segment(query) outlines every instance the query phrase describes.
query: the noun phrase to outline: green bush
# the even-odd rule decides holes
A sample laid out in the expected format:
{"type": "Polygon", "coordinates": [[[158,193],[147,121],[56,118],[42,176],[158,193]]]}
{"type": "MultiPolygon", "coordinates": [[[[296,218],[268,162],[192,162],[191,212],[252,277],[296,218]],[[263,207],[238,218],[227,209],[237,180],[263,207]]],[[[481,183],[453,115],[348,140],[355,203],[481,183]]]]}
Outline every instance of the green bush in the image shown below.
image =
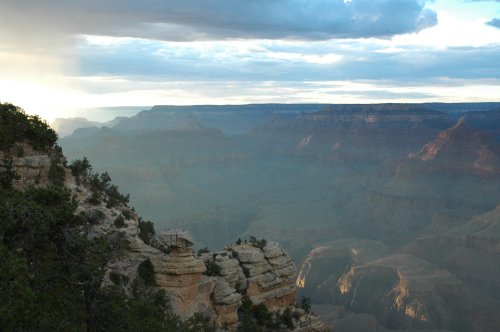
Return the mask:
{"type": "Polygon", "coordinates": [[[303,296],[301,299],[300,306],[298,306],[306,312],[306,313],[310,313],[311,311],[311,301],[309,297],[303,296]]]}
{"type": "Polygon", "coordinates": [[[143,241],[144,243],[149,245],[151,243],[151,239],[154,237],[155,233],[154,224],[150,221],[145,221],[141,220],[139,220],[139,229],[140,231],[139,236],[143,241]]]}
{"type": "Polygon", "coordinates": [[[83,181],[87,181],[87,180],[90,175],[92,171],[92,167],[90,163],[86,157],[83,157],[83,159],[79,160],[78,159],[73,161],[69,166],[71,170],[72,174],[75,178],[78,185],[80,185],[81,179],[85,180],[83,181]]]}
{"type": "Polygon", "coordinates": [[[41,150],[45,151],[54,147],[58,138],[56,132],[43,120],[39,116],[26,114],[21,108],[8,103],[0,103],[0,149],[5,151],[11,148],[15,143],[25,141],[31,144],[35,150],[41,150]]]}
{"type": "Polygon", "coordinates": [[[51,162],[48,175],[49,180],[55,185],[58,186],[63,186],[65,178],[65,171],[63,167],[61,166],[56,158],[51,158],[51,162]]]}
{"type": "Polygon", "coordinates": [[[138,268],[138,274],[141,279],[146,286],[154,286],[155,282],[154,273],[154,267],[149,259],[146,260],[142,262],[141,262],[138,268]]]}
{"type": "Polygon", "coordinates": [[[273,317],[271,313],[268,310],[264,303],[262,303],[252,308],[254,316],[260,326],[271,326],[273,323],[273,317]]]}
{"type": "Polygon", "coordinates": [[[221,268],[212,260],[207,260],[206,262],[205,260],[206,271],[202,274],[209,276],[222,276],[221,272],[221,268]]]}
{"type": "Polygon", "coordinates": [[[92,192],[91,196],[88,198],[87,198],[85,202],[90,204],[93,205],[99,205],[101,202],[101,198],[102,200],[101,194],[98,192],[92,192]]]}
{"type": "Polygon", "coordinates": [[[9,251],[6,247],[0,244],[0,294],[2,294],[2,304],[0,307],[0,325],[4,331],[24,331],[28,330],[30,326],[30,322],[36,318],[36,308],[35,304],[36,296],[30,286],[30,282],[29,271],[26,259],[18,253],[9,251]]]}
{"type": "Polygon", "coordinates": [[[124,209],[121,211],[123,216],[128,220],[132,219],[132,213],[131,211],[127,209],[124,209]]]}
{"type": "Polygon", "coordinates": [[[186,323],[193,328],[198,331],[209,332],[215,332],[218,330],[215,323],[211,317],[209,316],[204,315],[200,313],[195,313],[191,319],[186,323]]]}
{"type": "Polygon", "coordinates": [[[119,194],[118,187],[115,185],[111,185],[107,187],[105,191],[107,195],[106,207],[111,208],[117,206],[120,204],[128,204],[129,202],[129,194],[124,195],[120,193],[119,194]]]}
{"type": "Polygon", "coordinates": [[[114,221],[114,223],[115,227],[119,228],[123,228],[127,225],[125,225],[125,220],[123,216],[121,215],[119,215],[114,221]]]}
{"type": "Polygon", "coordinates": [[[90,166],[87,166],[86,162],[82,161],[75,166],[76,174],[81,174],[83,168],[87,174],[85,181],[89,186],[91,190],[96,196],[99,195],[99,197],[104,197],[106,203],[106,207],[109,208],[115,207],[121,204],[128,204],[129,200],[129,195],[124,195],[119,192],[117,186],[111,184],[111,179],[107,171],[101,174],[95,173],[90,172],[90,166]]]}
{"type": "Polygon", "coordinates": [[[237,281],[235,287],[235,291],[240,294],[245,295],[246,295],[247,291],[247,289],[242,288],[241,282],[237,281]]]}
{"type": "Polygon", "coordinates": [[[2,166],[4,170],[0,172],[0,187],[3,189],[11,189],[13,180],[15,180],[19,179],[19,177],[13,168],[12,162],[12,158],[8,157],[7,157],[0,160],[3,164],[2,166]]]}
{"type": "Polygon", "coordinates": [[[255,247],[259,247],[262,251],[263,249],[267,244],[267,240],[264,239],[258,240],[253,236],[250,236],[249,242],[255,247]]]}
{"type": "Polygon", "coordinates": [[[291,307],[287,307],[283,312],[281,315],[281,320],[282,324],[286,326],[287,328],[291,329],[294,327],[293,322],[293,314],[291,309],[289,308],[291,307]]]}
{"type": "Polygon", "coordinates": [[[122,274],[115,271],[112,271],[109,277],[110,279],[115,285],[120,286],[125,285],[128,283],[129,279],[127,276],[122,274]]]}
{"type": "Polygon", "coordinates": [[[253,305],[251,301],[247,296],[243,296],[242,300],[242,304],[239,309],[238,312],[239,321],[240,323],[237,330],[239,332],[258,332],[262,331],[262,327],[258,323],[254,316],[253,309],[253,305]]]}
{"type": "Polygon", "coordinates": [[[199,249],[197,253],[197,256],[200,256],[205,253],[209,253],[211,251],[206,247],[199,249]]]}
{"type": "Polygon", "coordinates": [[[261,241],[258,241],[256,245],[258,245],[256,246],[262,250],[263,250],[263,249],[267,244],[267,240],[263,239],[259,240],[261,241]]]}
{"type": "Polygon", "coordinates": [[[25,153],[24,148],[21,146],[16,146],[15,148],[15,152],[16,156],[20,158],[23,157],[24,157],[25,153]]]}
{"type": "Polygon", "coordinates": [[[92,225],[96,225],[97,224],[105,218],[105,214],[101,210],[96,209],[88,211],[85,213],[82,212],[82,216],[87,223],[92,225]]]}

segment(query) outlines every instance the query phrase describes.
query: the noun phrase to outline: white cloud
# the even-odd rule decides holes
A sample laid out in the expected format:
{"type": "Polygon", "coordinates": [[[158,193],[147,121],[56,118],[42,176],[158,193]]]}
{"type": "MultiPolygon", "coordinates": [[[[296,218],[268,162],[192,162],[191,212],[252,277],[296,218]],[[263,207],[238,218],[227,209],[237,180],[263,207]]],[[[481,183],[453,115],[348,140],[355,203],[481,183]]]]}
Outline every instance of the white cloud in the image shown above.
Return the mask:
{"type": "Polygon", "coordinates": [[[310,54],[306,54],[287,52],[269,52],[265,53],[266,58],[295,62],[301,62],[313,64],[319,64],[323,65],[336,63],[342,60],[343,56],[341,55],[331,53],[322,55],[310,54]]]}
{"type": "Polygon", "coordinates": [[[482,18],[468,19],[460,19],[451,12],[441,11],[438,14],[439,24],[433,27],[413,34],[407,34],[393,37],[391,41],[387,43],[394,47],[401,46],[414,46],[429,47],[441,49],[452,47],[470,46],[477,47],[500,43],[500,29],[485,25],[486,20],[482,18]]]}

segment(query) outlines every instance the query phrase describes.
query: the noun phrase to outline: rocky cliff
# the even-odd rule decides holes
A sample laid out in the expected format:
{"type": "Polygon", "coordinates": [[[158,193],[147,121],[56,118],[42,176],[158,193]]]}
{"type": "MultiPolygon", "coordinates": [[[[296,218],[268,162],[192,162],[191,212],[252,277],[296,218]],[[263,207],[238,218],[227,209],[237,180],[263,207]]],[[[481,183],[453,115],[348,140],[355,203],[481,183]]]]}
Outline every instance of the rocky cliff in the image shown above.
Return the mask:
{"type": "Polygon", "coordinates": [[[188,232],[171,230],[154,235],[151,230],[146,234],[145,222],[127,204],[128,198],[118,193],[116,186],[111,185],[109,175],[90,173],[91,168],[86,159],[72,163],[69,167],[58,146],[35,149],[30,141],[13,142],[0,151],[3,164],[0,168],[3,189],[7,186],[20,190],[30,187],[48,187],[56,185],[69,191],[76,206],[76,213],[88,222],[88,238],[98,238],[103,235],[114,234],[119,238],[119,254],[105,264],[105,275],[101,287],[114,284],[124,288],[126,292],[133,293],[137,291],[136,279],[141,270],[151,265],[154,276],[153,287],[163,290],[168,299],[170,313],[178,316],[183,320],[188,320],[197,315],[217,328],[232,331],[242,324],[240,309],[243,297],[247,297],[253,306],[263,304],[270,313],[294,312],[292,324],[280,327],[286,330],[309,331],[328,331],[327,327],[316,318],[295,307],[296,303],[296,291],[292,280],[295,275],[295,265],[290,257],[278,243],[245,243],[227,246],[224,250],[208,255],[195,256],[193,252],[194,244],[188,232]],[[215,273],[210,266],[217,266],[215,273]]]}
{"type": "Polygon", "coordinates": [[[267,310],[272,313],[282,312],[287,308],[294,308],[294,325],[298,331],[326,331],[330,329],[317,318],[293,307],[296,302],[296,289],[293,282],[296,272],[295,266],[290,257],[278,243],[272,242],[259,246],[250,242],[226,246],[224,250],[212,253],[204,252],[197,256],[193,254],[191,241],[186,232],[171,230],[160,233],[157,242],[169,248],[169,254],[156,256],[152,260],[155,270],[155,278],[157,286],[166,291],[169,296],[173,310],[186,319],[198,313],[213,318],[219,327],[226,327],[231,330],[236,329],[239,323],[239,311],[244,296],[254,306],[264,305],[267,310]],[[182,240],[181,244],[171,244],[173,237],[177,243],[182,240]]]}

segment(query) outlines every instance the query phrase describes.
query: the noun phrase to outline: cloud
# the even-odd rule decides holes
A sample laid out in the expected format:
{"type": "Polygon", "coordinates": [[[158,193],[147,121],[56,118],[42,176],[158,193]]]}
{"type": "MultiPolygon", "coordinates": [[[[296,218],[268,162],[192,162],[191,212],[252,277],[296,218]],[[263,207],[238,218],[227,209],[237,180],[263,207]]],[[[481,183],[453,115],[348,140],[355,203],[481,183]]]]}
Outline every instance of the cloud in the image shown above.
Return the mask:
{"type": "Polygon", "coordinates": [[[500,19],[495,18],[490,21],[486,23],[486,24],[500,29],[500,19]]]}
{"type": "Polygon", "coordinates": [[[134,77],[160,81],[209,80],[262,81],[305,81],[377,79],[384,80],[416,81],[424,79],[445,77],[459,79],[500,78],[500,70],[496,61],[500,53],[500,45],[488,45],[480,47],[451,47],[444,49],[430,49],[424,46],[404,45],[389,47],[383,42],[364,40],[348,40],[332,42],[277,42],[269,41],[209,42],[180,43],[138,40],[129,40],[121,44],[110,46],[81,45],[77,57],[82,76],[93,76],[134,77]]]}
{"type": "Polygon", "coordinates": [[[289,0],[194,0],[188,1],[166,0],[161,1],[155,0],[79,0],[71,1],[49,0],[17,0],[2,4],[2,22],[0,26],[3,30],[12,32],[12,26],[19,33],[32,32],[39,35],[45,33],[103,35],[177,41],[237,39],[284,39],[323,40],[337,38],[387,37],[394,35],[419,31],[437,23],[436,12],[425,8],[426,0],[289,0]]]}

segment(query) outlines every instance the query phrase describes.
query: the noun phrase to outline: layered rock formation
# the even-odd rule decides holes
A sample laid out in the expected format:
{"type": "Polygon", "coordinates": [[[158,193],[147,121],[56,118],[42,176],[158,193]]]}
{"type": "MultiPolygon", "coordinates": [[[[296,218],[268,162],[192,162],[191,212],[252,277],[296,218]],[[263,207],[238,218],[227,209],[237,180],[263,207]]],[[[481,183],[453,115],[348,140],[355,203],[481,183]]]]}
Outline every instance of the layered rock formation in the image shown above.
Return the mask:
{"type": "Polygon", "coordinates": [[[238,322],[237,312],[241,302],[241,295],[235,292],[235,289],[230,287],[225,279],[205,276],[206,267],[203,261],[193,255],[193,244],[190,236],[186,232],[169,230],[161,233],[158,242],[169,250],[168,255],[159,255],[151,258],[154,267],[157,286],[166,291],[169,297],[172,310],[185,320],[200,312],[204,317],[213,317],[219,326],[227,326],[234,329],[238,322]]]}
{"type": "Polygon", "coordinates": [[[210,313],[210,295],[214,289],[215,283],[208,278],[205,278],[202,273],[206,270],[205,266],[202,261],[194,258],[191,250],[174,249],[167,255],[156,256],[151,259],[154,267],[156,284],[161,288],[166,290],[171,302],[172,310],[185,319],[190,317],[197,313],[210,313]]]}
{"type": "MultiPolygon", "coordinates": [[[[208,264],[216,264],[220,270],[220,276],[210,280],[215,280],[212,297],[217,315],[225,318],[217,318],[222,323],[226,317],[226,322],[231,324],[237,321],[236,311],[241,303],[241,293],[245,294],[254,305],[264,304],[269,311],[278,311],[295,304],[296,300],[296,292],[293,280],[296,273],[295,265],[290,257],[278,243],[272,242],[261,248],[249,243],[227,246],[224,250],[210,254],[202,254],[202,259],[208,264]]],[[[159,280],[158,284],[163,287],[163,284],[159,280]]],[[[191,254],[191,260],[195,258],[191,254]]],[[[200,259],[195,259],[200,262],[200,259]]]]}
{"type": "Polygon", "coordinates": [[[410,154],[410,158],[423,162],[421,167],[426,168],[430,171],[451,172],[465,174],[481,174],[488,175],[500,173],[500,154],[496,144],[490,136],[484,133],[473,129],[468,126],[465,117],[462,117],[455,126],[439,133],[436,139],[426,144],[419,152],[410,154]]]}
{"type": "MultiPolygon", "coordinates": [[[[223,251],[212,253],[205,253],[198,257],[194,257],[190,235],[183,231],[170,230],[161,233],[158,239],[158,245],[168,249],[168,254],[153,255],[150,258],[154,266],[156,285],[168,293],[172,310],[186,320],[197,313],[213,319],[218,326],[235,330],[239,322],[238,310],[242,303],[242,294],[248,297],[253,305],[264,304],[270,312],[279,312],[287,308],[294,308],[296,302],[296,290],[293,280],[296,274],[296,268],[291,258],[277,242],[270,242],[260,246],[255,243],[236,244],[225,247],[223,251]],[[215,263],[219,272],[207,271],[207,266],[215,263]]],[[[316,317],[297,309],[293,309],[299,317],[295,321],[296,331],[329,331],[328,327],[316,317]]]]}
{"type": "Polygon", "coordinates": [[[238,261],[243,271],[244,278],[239,280],[240,284],[244,288],[252,303],[257,304],[264,303],[269,310],[275,310],[294,304],[296,299],[295,288],[292,280],[297,272],[293,262],[280,245],[274,242],[270,242],[261,249],[250,244],[235,245],[228,248],[233,254],[238,261]]]}
{"type": "MultiPolygon", "coordinates": [[[[254,306],[263,304],[270,312],[281,312],[286,308],[292,308],[298,318],[294,319],[295,331],[299,332],[330,331],[330,328],[315,315],[307,314],[304,310],[293,308],[296,301],[296,288],[293,281],[296,275],[296,267],[290,256],[286,252],[279,243],[273,242],[265,243],[261,242],[245,243],[226,246],[223,251],[203,255],[203,260],[216,264],[220,269],[221,278],[217,278],[217,286],[222,285],[227,289],[227,285],[234,287],[248,298],[254,306]]],[[[234,290],[230,288],[233,293],[226,291],[223,296],[227,299],[235,296],[234,290]]],[[[217,301],[218,291],[216,286],[213,298],[217,301]]],[[[216,312],[220,315],[218,309],[216,305],[216,312]]]]}
{"type": "Polygon", "coordinates": [[[427,109],[417,105],[380,104],[382,105],[332,105],[319,112],[293,116],[287,115],[277,115],[271,120],[255,128],[253,134],[273,139],[273,144],[268,148],[275,149],[274,153],[281,153],[285,152],[289,155],[303,159],[319,160],[330,164],[377,163],[389,158],[403,154],[407,154],[451,124],[444,113],[427,109]]]}

